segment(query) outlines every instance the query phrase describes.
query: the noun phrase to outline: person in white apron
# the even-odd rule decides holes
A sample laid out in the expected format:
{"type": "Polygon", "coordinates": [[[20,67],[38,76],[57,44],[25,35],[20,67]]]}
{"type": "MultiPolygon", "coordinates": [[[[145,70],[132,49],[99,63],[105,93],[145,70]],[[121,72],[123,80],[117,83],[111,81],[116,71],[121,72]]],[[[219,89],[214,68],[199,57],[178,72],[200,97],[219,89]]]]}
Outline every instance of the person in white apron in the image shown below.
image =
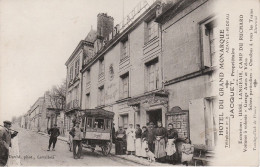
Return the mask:
{"type": "Polygon", "coordinates": [[[134,129],[132,124],[129,124],[129,127],[126,132],[127,138],[127,148],[128,154],[133,155],[135,151],[135,129],[134,129]]]}
{"type": "Polygon", "coordinates": [[[176,153],[176,148],[175,141],[178,137],[178,133],[173,128],[173,124],[169,123],[168,125],[168,129],[167,134],[168,140],[166,146],[166,154],[167,154],[166,158],[168,162],[175,164],[177,161],[177,157],[173,155],[178,153],[176,153]]]}

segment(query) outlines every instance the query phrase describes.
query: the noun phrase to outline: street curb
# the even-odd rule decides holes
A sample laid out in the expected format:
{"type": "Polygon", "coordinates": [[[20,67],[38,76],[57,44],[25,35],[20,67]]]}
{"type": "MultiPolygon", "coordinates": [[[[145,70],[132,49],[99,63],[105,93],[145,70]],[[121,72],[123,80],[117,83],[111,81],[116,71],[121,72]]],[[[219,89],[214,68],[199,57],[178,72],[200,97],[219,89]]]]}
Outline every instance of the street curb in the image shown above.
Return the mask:
{"type": "Polygon", "coordinates": [[[132,162],[133,162],[137,164],[139,164],[145,166],[156,166],[158,165],[154,165],[148,162],[147,164],[142,162],[138,162],[133,160],[129,158],[123,157],[113,154],[110,153],[110,155],[111,155],[118,158],[132,162]]]}

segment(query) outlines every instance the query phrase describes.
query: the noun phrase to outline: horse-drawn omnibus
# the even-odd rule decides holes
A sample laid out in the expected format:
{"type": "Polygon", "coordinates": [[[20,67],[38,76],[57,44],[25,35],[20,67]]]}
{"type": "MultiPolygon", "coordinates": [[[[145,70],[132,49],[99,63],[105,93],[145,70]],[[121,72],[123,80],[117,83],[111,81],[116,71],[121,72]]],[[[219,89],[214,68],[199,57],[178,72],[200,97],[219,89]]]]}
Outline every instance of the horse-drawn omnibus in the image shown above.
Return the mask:
{"type": "MultiPolygon", "coordinates": [[[[112,135],[113,123],[114,113],[103,109],[87,109],[82,111],[80,111],[84,114],[79,119],[81,123],[80,124],[81,129],[82,127],[83,133],[82,146],[86,148],[90,148],[94,153],[94,151],[96,147],[97,146],[101,147],[103,155],[107,155],[110,153],[112,145],[112,135]]],[[[72,136],[70,136],[69,139],[69,147],[70,151],[71,151],[73,147],[72,136]]]]}

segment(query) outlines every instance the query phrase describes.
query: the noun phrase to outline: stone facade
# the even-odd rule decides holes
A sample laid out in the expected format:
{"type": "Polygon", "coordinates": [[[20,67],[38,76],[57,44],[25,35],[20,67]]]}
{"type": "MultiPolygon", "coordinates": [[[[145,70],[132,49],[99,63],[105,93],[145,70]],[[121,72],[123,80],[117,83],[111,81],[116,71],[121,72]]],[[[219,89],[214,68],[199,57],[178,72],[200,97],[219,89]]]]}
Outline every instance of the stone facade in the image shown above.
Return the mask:
{"type": "MultiPolygon", "coordinates": [[[[148,8],[135,20],[121,31],[118,25],[113,29],[110,27],[114,24],[112,17],[102,14],[98,15],[96,39],[93,39],[93,30],[89,31],[92,35],[91,41],[86,39],[80,43],[66,63],[68,71],[67,80],[68,84],[67,91],[67,105],[73,100],[69,92],[79,85],[77,97],[80,102],[77,108],[67,108],[66,114],[71,112],[76,116],[77,111],[88,109],[101,108],[115,112],[114,121],[116,130],[120,125],[126,127],[130,124],[139,124],[143,126],[150,122],[156,123],[160,119],[165,127],[169,123],[173,123],[175,128],[179,131],[180,136],[184,138],[190,137],[194,144],[201,144],[206,145],[210,148],[214,147],[216,141],[215,136],[214,112],[215,108],[215,94],[213,90],[214,78],[214,56],[213,47],[214,41],[207,45],[207,41],[213,40],[210,35],[216,26],[214,21],[215,17],[215,13],[211,7],[215,1],[213,0],[178,0],[174,1],[157,1],[148,8]],[[80,73],[76,79],[70,76],[70,66],[72,66],[77,58],[80,60],[80,73]],[[203,134],[203,138],[198,141],[198,134],[203,134]],[[107,26],[102,30],[101,21],[107,26]],[[93,49],[93,52],[87,53],[86,50],[93,49]],[[206,132],[200,132],[203,127],[206,132]]],[[[67,130],[71,127],[73,115],[65,117],[67,130]]]]}
{"type": "MultiPolygon", "coordinates": [[[[214,88],[214,71],[215,67],[214,60],[214,53],[206,53],[206,50],[213,50],[210,45],[214,45],[214,41],[209,39],[211,36],[204,36],[207,32],[205,25],[206,22],[211,21],[215,19],[215,12],[213,7],[215,2],[214,0],[208,0],[190,1],[184,0],[182,1],[178,1],[174,4],[172,4],[165,9],[162,7],[162,12],[156,19],[161,25],[162,29],[163,71],[165,89],[169,91],[169,110],[177,106],[184,111],[188,111],[189,117],[189,132],[186,136],[191,138],[193,143],[206,145],[210,148],[214,148],[216,141],[216,133],[215,117],[214,113],[216,104],[214,88]],[[211,41],[211,44],[207,45],[208,49],[204,46],[206,41],[211,41]],[[201,124],[198,126],[198,121],[201,124]]],[[[181,125],[178,130],[183,132],[183,130],[181,125]]],[[[186,128],[186,124],[182,125],[186,128]]]]}

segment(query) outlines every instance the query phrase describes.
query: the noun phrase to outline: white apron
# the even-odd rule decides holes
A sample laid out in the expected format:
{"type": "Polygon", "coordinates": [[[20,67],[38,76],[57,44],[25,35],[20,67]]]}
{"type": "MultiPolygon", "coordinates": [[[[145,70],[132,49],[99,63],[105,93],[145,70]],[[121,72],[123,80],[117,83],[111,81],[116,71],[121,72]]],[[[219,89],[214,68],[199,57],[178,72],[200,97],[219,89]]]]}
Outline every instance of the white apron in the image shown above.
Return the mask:
{"type": "Polygon", "coordinates": [[[131,129],[128,129],[126,133],[127,133],[127,151],[135,151],[135,131],[132,127],[131,129]]]}
{"type": "Polygon", "coordinates": [[[166,151],[168,157],[169,156],[173,155],[176,151],[176,149],[174,141],[176,139],[168,139],[168,140],[166,147],[166,151]]]}
{"type": "Polygon", "coordinates": [[[141,152],[141,156],[143,157],[147,157],[147,152],[146,154],[145,148],[148,148],[148,145],[146,140],[142,142],[142,146],[141,149],[142,147],[141,152]]]}
{"type": "Polygon", "coordinates": [[[134,150],[136,150],[136,154],[137,156],[141,156],[142,147],[141,138],[137,138],[135,141],[135,145],[136,149],[134,150]]]}

